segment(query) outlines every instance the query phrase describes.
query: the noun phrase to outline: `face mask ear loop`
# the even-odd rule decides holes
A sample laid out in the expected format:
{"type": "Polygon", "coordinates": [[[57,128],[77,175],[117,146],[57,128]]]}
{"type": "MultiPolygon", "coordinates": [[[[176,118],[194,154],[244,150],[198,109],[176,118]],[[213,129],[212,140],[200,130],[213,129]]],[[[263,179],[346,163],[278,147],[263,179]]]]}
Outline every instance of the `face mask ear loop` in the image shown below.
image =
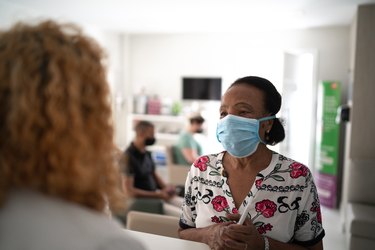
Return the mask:
{"type": "Polygon", "coordinates": [[[220,138],[219,140],[218,129],[218,125],[216,128],[216,137],[217,141],[221,143],[220,138]]]}
{"type": "Polygon", "coordinates": [[[260,122],[268,120],[276,119],[276,116],[274,115],[266,117],[264,117],[257,120],[260,122]]]}
{"type": "Polygon", "coordinates": [[[264,144],[267,145],[267,143],[262,140],[259,134],[260,123],[264,121],[275,119],[276,119],[276,116],[275,115],[271,115],[273,116],[264,117],[257,120],[257,128],[259,141],[264,144]]]}

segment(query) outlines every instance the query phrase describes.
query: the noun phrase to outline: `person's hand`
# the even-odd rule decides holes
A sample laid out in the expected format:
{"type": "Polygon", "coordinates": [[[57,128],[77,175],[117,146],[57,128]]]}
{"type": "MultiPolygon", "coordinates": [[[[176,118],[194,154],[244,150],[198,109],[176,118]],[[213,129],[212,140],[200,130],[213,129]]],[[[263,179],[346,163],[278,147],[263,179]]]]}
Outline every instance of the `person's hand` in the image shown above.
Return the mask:
{"type": "Polygon", "coordinates": [[[173,185],[168,185],[166,188],[166,190],[171,197],[173,197],[176,193],[176,187],[173,185]]]}
{"type": "Polygon", "coordinates": [[[165,201],[169,201],[167,200],[171,199],[172,195],[171,197],[170,193],[168,193],[168,190],[164,188],[164,189],[158,191],[158,197],[163,200],[165,201]]]}
{"type": "Polygon", "coordinates": [[[176,191],[175,186],[171,185],[168,185],[161,190],[166,193],[169,197],[169,199],[173,197],[174,195],[175,197],[176,191]]]}
{"type": "Polygon", "coordinates": [[[225,230],[226,232],[228,226],[235,223],[234,221],[230,221],[228,222],[227,222],[216,224],[206,227],[206,229],[209,233],[209,235],[206,243],[208,244],[211,250],[222,250],[227,249],[226,246],[225,241],[227,238],[225,235],[225,230]]]}
{"type": "Polygon", "coordinates": [[[221,233],[223,244],[223,248],[215,248],[213,249],[244,250],[249,250],[264,249],[264,243],[263,239],[252,222],[250,218],[246,218],[242,226],[236,223],[240,218],[240,214],[228,214],[227,218],[235,222],[225,226],[221,233]]]}

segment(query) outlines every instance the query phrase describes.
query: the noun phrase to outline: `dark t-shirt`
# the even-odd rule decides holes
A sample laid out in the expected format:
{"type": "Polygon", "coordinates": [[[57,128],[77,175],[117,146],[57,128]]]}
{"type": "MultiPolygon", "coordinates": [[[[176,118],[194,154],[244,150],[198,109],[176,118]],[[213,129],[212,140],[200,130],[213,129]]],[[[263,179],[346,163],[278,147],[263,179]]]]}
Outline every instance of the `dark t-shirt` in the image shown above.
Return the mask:
{"type": "Polygon", "coordinates": [[[157,183],[154,177],[155,165],[151,156],[151,153],[147,151],[144,153],[140,152],[134,145],[132,142],[125,152],[125,175],[134,177],[134,187],[141,189],[150,191],[154,191],[158,188],[157,183]]]}

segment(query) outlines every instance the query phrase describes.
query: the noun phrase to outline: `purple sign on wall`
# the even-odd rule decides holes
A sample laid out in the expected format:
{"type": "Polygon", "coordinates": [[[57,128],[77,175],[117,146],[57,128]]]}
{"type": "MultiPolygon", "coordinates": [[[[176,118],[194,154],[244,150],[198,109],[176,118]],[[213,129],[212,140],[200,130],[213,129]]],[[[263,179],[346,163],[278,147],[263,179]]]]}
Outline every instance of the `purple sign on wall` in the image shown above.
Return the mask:
{"type": "Polygon", "coordinates": [[[320,203],[325,206],[333,208],[337,205],[337,177],[336,175],[326,174],[320,172],[316,172],[315,175],[315,181],[318,188],[317,190],[319,195],[320,203]]]}

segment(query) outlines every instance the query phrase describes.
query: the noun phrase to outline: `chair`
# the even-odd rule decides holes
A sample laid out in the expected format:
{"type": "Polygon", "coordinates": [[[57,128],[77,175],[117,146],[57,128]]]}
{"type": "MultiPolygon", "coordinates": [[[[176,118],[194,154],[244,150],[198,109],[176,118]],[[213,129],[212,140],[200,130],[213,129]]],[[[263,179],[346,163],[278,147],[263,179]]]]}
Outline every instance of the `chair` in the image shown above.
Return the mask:
{"type": "Polygon", "coordinates": [[[179,224],[179,218],[172,216],[155,214],[143,212],[135,211],[130,211],[127,215],[127,221],[126,228],[130,230],[143,232],[148,233],[175,238],[179,238],[178,234],[179,224]]]}
{"type": "Polygon", "coordinates": [[[167,169],[170,183],[176,185],[184,186],[189,169],[189,166],[178,164],[175,163],[174,156],[174,147],[170,145],[166,145],[166,155],[167,169]]]}

